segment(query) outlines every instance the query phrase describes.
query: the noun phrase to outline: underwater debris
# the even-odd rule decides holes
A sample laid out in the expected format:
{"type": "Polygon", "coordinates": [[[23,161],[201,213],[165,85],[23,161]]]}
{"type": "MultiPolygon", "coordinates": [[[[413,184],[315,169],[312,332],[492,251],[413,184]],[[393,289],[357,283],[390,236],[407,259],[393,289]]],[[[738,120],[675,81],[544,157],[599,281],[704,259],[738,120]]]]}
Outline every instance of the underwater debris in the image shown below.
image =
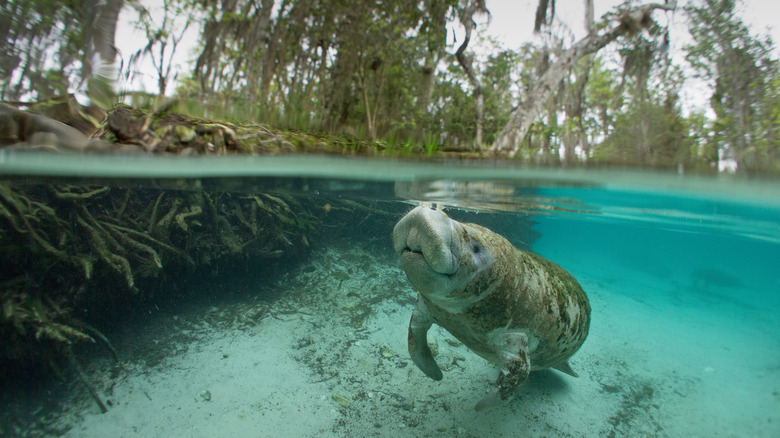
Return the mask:
{"type": "Polygon", "coordinates": [[[65,354],[71,366],[76,373],[77,376],[82,383],[88,390],[91,396],[99,407],[102,413],[107,413],[108,409],[102,400],[82,369],[71,349],[67,347],[65,354]]]}
{"type": "Polygon", "coordinates": [[[350,277],[346,272],[339,270],[334,270],[329,273],[329,275],[340,281],[339,282],[338,289],[340,289],[342,285],[343,281],[351,279],[350,278],[350,277]]]}
{"type": "Polygon", "coordinates": [[[446,339],[445,337],[445,342],[454,347],[458,347],[463,345],[463,343],[456,339],[447,337],[446,339]]]}
{"type": "Polygon", "coordinates": [[[618,410],[612,415],[608,421],[612,428],[609,432],[608,436],[623,436],[631,433],[636,426],[637,417],[643,416],[647,415],[651,420],[648,425],[653,428],[655,433],[661,432],[663,428],[654,412],[658,410],[658,405],[654,403],[654,396],[656,392],[650,382],[635,382],[622,392],[622,399],[618,410]]]}
{"type": "Polygon", "coordinates": [[[388,347],[386,345],[382,345],[380,348],[380,352],[383,358],[390,359],[397,356],[397,354],[388,347]]]}
{"type": "Polygon", "coordinates": [[[429,335],[427,338],[427,340],[431,353],[432,356],[434,357],[438,356],[439,352],[439,347],[437,339],[429,335]]]}
{"type": "Polygon", "coordinates": [[[331,396],[332,400],[333,400],[340,405],[345,408],[347,408],[351,406],[351,401],[346,397],[342,395],[337,393],[333,393],[331,396]]]}
{"type": "Polygon", "coordinates": [[[340,281],[350,280],[350,277],[346,272],[338,270],[330,271],[330,275],[340,281]]]}

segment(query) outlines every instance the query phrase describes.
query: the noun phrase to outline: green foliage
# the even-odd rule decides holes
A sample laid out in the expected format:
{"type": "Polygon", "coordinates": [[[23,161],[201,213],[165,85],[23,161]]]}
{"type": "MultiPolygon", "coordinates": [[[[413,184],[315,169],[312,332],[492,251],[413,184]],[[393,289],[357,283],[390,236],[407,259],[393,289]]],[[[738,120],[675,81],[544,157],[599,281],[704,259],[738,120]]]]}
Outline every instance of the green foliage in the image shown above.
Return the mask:
{"type": "Polygon", "coordinates": [[[248,104],[247,115],[259,121],[270,123],[278,120],[290,126],[304,125],[332,132],[364,132],[370,137],[383,136],[394,130],[410,132],[418,141],[422,136],[417,131],[425,105],[419,102],[421,95],[426,95],[425,68],[435,68],[435,60],[441,56],[446,41],[445,18],[455,3],[451,1],[416,4],[398,0],[378,3],[330,1],[314,2],[282,2],[277,14],[272,14],[273,0],[253,3],[221,2],[196,2],[207,12],[202,37],[204,45],[195,67],[195,80],[202,95],[238,93],[248,104]]]}
{"type": "MultiPolygon", "coordinates": [[[[475,120],[475,102],[465,74],[455,62],[453,57],[446,57],[445,61],[447,68],[442,70],[436,79],[427,116],[424,120],[425,128],[442,137],[444,145],[451,147],[464,147],[474,138],[476,129],[475,120]]],[[[486,144],[492,143],[498,133],[507,122],[513,106],[516,102],[517,90],[515,80],[519,75],[520,55],[510,50],[501,50],[488,56],[485,63],[480,66],[479,76],[482,82],[484,100],[483,139],[486,144]]]]}
{"type": "Polygon", "coordinates": [[[437,151],[439,146],[439,141],[438,136],[430,132],[426,132],[424,136],[424,148],[427,155],[430,156],[434,155],[437,151]]]}
{"type": "Polygon", "coordinates": [[[588,107],[593,114],[594,129],[600,134],[608,134],[612,118],[612,114],[623,106],[623,98],[615,72],[606,68],[603,61],[600,57],[595,57],[589,73],[588,81],[585,90],[586,99],[589,103],[588,107]]]}
{"type": "Polygon", "coordinates": [[[485,99],[484,126],[483,140],[489,144],[494,141],[499,131],[506,125],[513,107],[516,103],[514,78],[519,75],[518,66],[520,62],[520,55],[510,50],[503,50],[493,55],[489,56],[481,74],[482,78],[485,99]]]}
{"type": "Polygon", "coordinates": [[[718,146],[712,137],[712,121],[702,112],[694,112],[689,115],[686,120],[688,131],[691,141],[691,157],[696,158],[699,164],[708,168],[716,167],[719,159],[718,154],[718,146]]]}
{"type": "Polygon", "coordinates": [[[448,64],[447,72],[442,72],[437,78],[436,83],[433,89],[428,118],[425,124],[428,128],[442,134],[444,144],[451,147],[467,143],[474,137],[475,129],[474,122],[474,101],[467,87],[467,79],[461,69],[453,63],[448,64]]]}
{"type": "Polygon", "coordinates": [[[768,38],[760,38],[752,35],[749,29],[736,14],[736,2],[732,0],[703,0],[702,6],[689,6],[686,10],[690,20],[690,30],[695,43],[686,47],[688,61],[694,68],[699,76],[712,84],[714,91],[709,103],[717,116],[712,126],[713,141],[724,155],[735,160],[739,169],[746,171],[757,171],[770,170],[777,156],[779,147],[774,111],[777,105],[776,81],[780,72],[772,41],[768,38]]]}
{"type": "Polygon", "coordinates": [[[617,116],[614,130],[594,151],[594,157],[597,161],[602,162],[628,165],[639,164],[655,167],[672,167],[680,163],[691,163],[694,142],[689,136],[686,121],[674,109],[664,105],[658,105],[648,101],[635,103],[628,111],[617,116]]]}

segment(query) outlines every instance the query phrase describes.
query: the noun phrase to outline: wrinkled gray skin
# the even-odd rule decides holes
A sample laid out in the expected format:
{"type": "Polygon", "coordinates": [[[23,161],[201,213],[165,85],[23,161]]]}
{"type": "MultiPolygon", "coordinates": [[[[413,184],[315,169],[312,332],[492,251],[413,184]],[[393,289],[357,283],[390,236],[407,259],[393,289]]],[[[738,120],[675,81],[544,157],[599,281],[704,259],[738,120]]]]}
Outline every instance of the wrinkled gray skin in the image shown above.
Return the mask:
{"type": "Polygon", "coordinates": [[[442,373],[431,353],[427,340],[427,332],[433,323],[438,324],[476,353],[500,367],[498,379],[488,395],[474,406],[478,410],[487,410],[511,399],[530,371],[552,367],[576,377],[568,362],[569,357],[577,351],[587,336],[590,318],[590,307],[586,294],[576,280],[559,266],[539,256],[517,249],[501,236],[481,226],[453,221],[442,212],[418,206],[400,220],[393,230],[394,248],[401,258],[401,265],[414,289],[420,293],[409,326],[409,352],[414,363],[430,378],[440,381],[442,373]]]}

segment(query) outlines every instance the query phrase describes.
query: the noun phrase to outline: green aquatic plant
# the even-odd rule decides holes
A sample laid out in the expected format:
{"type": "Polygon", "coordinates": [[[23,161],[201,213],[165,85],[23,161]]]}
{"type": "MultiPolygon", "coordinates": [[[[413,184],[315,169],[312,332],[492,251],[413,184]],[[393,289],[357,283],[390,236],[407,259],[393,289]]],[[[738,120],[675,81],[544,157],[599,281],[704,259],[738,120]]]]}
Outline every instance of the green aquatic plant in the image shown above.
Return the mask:
{"type": "Polygon", "coordinates": [[[426,153],[429,157],[434,155],[438,152],[439,144],[438,136],[435,134],[430,132],[426,132],[424,138],[424,148],[426,153]]]}
{"type": "Polygon", "coordinates": [[[411,154],[415,146],[415,142],[410,139],[406,139],[408,140],[403,141],[400,146],[400,152],[401,156],[407,156],[411,154]]]}

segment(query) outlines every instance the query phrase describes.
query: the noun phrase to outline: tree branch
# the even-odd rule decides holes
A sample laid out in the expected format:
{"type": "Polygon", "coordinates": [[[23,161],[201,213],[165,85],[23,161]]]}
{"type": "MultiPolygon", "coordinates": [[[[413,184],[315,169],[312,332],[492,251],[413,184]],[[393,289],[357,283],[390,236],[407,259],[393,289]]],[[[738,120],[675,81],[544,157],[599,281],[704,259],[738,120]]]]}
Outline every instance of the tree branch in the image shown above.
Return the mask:
{"type": "Polygon", "coordinates": [[[540,78],[537,84],[530,92],[527,99],[511,113],[509,121],[500,132],[491,148],[492,151],[504,151],[512,158],[519,150],[522,142],[531,126],[538,116],[544,104],[561,81],[579,59],[585,56],[596,52],[621,36],[634,33],[643,29],[649,24],[650,16],[654,10],[674,10],[677,4],[676,0],[664,4],[652,3],[643,5],[620,14],[617,25],[603,34],[590,34],[577,42],[571,47],[563,52],[556,62],[551,65],[540,78]]]}
{"type": "Polygon", "coordinates": [[[466,7],[463,13],[462,22],[465,28],[465,35],[464,40],[456,52],[455,57],[467,76],[471,85],[474,89],[474,94],[476,102],[475,117],[476,130],[474,140],[474,147],[481,148],[482,141],[483,123],[484,99],[481,83],[474,72],[471,59],[464,54],[470,41],[472,33],[476,26],[473,17],[476,12],[485,10],[483,2],[471,2],[466,7]]]}

